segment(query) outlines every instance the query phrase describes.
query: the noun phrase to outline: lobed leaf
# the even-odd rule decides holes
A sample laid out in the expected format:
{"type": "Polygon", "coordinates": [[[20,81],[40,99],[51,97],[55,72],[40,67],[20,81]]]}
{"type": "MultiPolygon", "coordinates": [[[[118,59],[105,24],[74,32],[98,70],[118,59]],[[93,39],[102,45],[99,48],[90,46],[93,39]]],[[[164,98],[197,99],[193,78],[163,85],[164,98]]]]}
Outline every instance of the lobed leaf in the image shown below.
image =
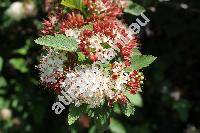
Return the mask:
{"type": "Polygon", "coordinates": [[[145,10],[143,7],[136,3],[131,3],[128,8],[125,9],[124,12],[127,13],[137,16],[138,16],[142,13],[146,11],[145,10]]]}
{"type": "Polygon", "coordinates": [[[132,56],[138,55],[142,55],[140,51],[136,48],[134,49],[133,50],[132,56]]]}
{"type": "Polygon", "coordinates": [[[75,38],[71,37],[66,37],[65,35],[61,34],[56,34],[55,36],[49,35],[44,36],[39,38],[35,40],[35,43],[45,46],[55,48],[53,49],[63,50],[71,52],[75,52],[77,50],[78,46],[78,45],[75,38]]]}
{"type": "Polygon", "coordinates": [[[77,9],[81,11],[83,10],[83,0],[62,0],[61,3],[61,4],[65,6],[73,9],[77,9]]]}
{"type": "Polygon", "coordinates": [[[130,94],[127,90],[126,95],[127,97],[131,103],[135,106],[142,107],[143,105],[143,101],[140,93],[137,93],[133,95],[134,94],[130,94]]]}
{"type": "Polygon", "coordinates": [[[156,58],[156,57],[149,55],[133,55],[131,59],[131,63],[133,63],[131,65],[132,69],[137,70],[141,69],[145,67],[148,67],[156,58]]]}
{"type": "Polygon", "coordinates": [[[134,114],[135,109],[133,105],[133,103],[132,105],[129,101],[126,105],[122,106],[122,111],[125,115],[129,117],[134,114]]]}
{"type": "Polygon", "coordinates": [[[68,117],[68,124],[70,125],[74,124],[76,120],[78,120],[81,115],[83,114],[83,110],[80,108],[83,106],[77,107],[73,105],[70,105],[68,117]]]}
{"type": "Polygon", "coordinates": [[[110,120],[110,118],[111,108],[106,105],[108,104],[104,104],[104,105],[98,108],[91,108],[86,112],[88,115],[89,116],[93,118],[94,118],[94,123],[95,121],[96,128],[98,132],[102,132],[108,127],[110,120]]]}

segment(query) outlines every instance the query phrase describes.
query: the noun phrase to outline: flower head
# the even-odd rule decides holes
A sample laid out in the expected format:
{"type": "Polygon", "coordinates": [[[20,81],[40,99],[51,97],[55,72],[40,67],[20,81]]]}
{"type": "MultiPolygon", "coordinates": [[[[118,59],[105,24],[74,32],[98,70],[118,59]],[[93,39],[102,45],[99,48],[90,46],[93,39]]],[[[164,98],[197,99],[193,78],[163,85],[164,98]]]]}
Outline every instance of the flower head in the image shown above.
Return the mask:
{"type": "MultiPolygon", "coordinates": [[[[72,99],[71,102],[78,106],[82,104],[88,104],[91,108],[98,107],[105,101],[109,101],[109,105],[115,102],[122,104],[126,104],[128,100],[125,93],[129,92],[132,94],[136,94],[141,88],[143,76],[138,70],[126,71],[127,67],[129,69],[131,64],[130,60],[132,55],[133,49],[138,47],[137,38],[129,31],[127,27],[122,21],[117,19],[117,16],[121,15],[123,10],[127,5],[127,0],[84,0],[84,4],[87,8],[88,15],[86,15],[80,11],[76,10],[72,10],[66,13],[60,10],[43,22],[44,27],[42,31],[43,35],[62,34],[66,36],[66,38],[72,38],[76,40],[78,48],[73,52],[62,50],[56,50],[56,48],[49,48],[45,47],[46,55],[42,56],[38,68],[40,71],[40,77],[42,82],[59,93],[63,90],[70,95],[72,99]],[[82,54],[84,60],[79,61],[79,54],[82,54]]],[[[67,43],[61,45],[72,45],[67,43]]]]}

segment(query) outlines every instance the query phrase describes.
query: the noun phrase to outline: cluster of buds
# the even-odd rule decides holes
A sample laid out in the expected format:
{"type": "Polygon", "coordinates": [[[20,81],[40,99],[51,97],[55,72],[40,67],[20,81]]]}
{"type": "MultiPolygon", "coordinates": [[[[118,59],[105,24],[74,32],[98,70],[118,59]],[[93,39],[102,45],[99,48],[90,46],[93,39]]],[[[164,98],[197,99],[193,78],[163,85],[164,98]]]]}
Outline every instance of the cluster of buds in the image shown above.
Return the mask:
{"type": "Polygon", "coordinates": [[[54,34],[55,27],[54,26],[50,20],[44,20],[43,25],[44,27],[42,31],[40,32],[44,35],[47,35],[54,34]]]}
{"type": "Polygon", "coordinates": [[[84,19],[82,15],[78,12],[74,12],[66,14],[66,16],[67,17],[63,18],[63,22],[62,20],[60,26],[61,33],[65,33],[66,30],[72,28],[78,28],[82,27],[84,23],[84,19]]]}
{"type": "Polygon", "coordinates": [[[130,81],[128,81],[127,86],[130,87],[130,93],[132,94],[136,94],[141,87],[141,84],[143,84],[144,77],[142,73],[137,71],[134,71],[130,73],[129,78],[130,76],[130,81]]]}
{"type": "Polygon", "coordinates": [[[84,0],[84,5],[88,7],[88,9],[91,14],[96,14],[96,12],[99,17],[99,18],[103,18],[107,17],[112,18],[118,17],[117,16],[122,14],[123,10],[124,3],[122,3],[121,4],[122,0],[117,1],[120,2],[120,3],[114,2],[116,1],[111,0],[107,1],[109,0],[84,0]]]}

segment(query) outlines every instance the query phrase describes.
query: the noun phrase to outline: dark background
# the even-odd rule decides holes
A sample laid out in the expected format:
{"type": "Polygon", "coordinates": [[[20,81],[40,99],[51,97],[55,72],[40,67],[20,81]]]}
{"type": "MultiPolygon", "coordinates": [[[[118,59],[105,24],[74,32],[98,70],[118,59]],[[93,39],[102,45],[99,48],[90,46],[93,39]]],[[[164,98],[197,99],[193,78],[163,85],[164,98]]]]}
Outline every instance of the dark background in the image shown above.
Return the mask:
{"type": "MultiPolygon", "coordinates": [[[[142,31],[140,35],[142,44],[141,49],[142,53],[154,55],[159,58],[148,68],[144,69],[145,77],[145,84],[143,88],[142,99],[143,103],[141,107],[136,107],[135,115],[129,118],[122,115],[115,115],[114,117],[123,127],[127,133],[200,133],[200,90],[199,86],[200,78],[199,67],[200,56],[197,55],[200,53],[200,0],[173,0],[166,2],[162,2],[154,0],[137,0],[137,2],[145,7],[147,11],[145,14],[151,21],[142,31]],[[187,9],[181,7],[182,3],[189,5],[187,9]]],[[[92,130],[83,127],[88,120],[87,118],[78,124],[70,131],[66,123],[67,114],[67,110],[61,115],[55,115],[51,108],[56,98],[54,94],[40,85],[39,81],[38,72],[35,68],[38,62],[41,47],[34,45],[34,39],[38,37],[38,29],[41,27],[40,22],[46,17],[48,9],[48,0],[44,1],[34,1],[38,11],[37,14],[23,19],[19,21],[15,21],[4,14],[7,9],[14,0],[1,0],[0,3],[0,112],[5,111],[8,115],[1,113],[0,116],[0,133],[15,133],[31,132],[52,133],[57,132],[61,133],[72,132],[76,133],[75,128],[80,132],[88,132],[92,133],[92,130]]],[[[123,17],[129,25],[138,17],[125,14],[123,17]]],[[[107,132],[110,132],[108,128],[107,132]]]]}

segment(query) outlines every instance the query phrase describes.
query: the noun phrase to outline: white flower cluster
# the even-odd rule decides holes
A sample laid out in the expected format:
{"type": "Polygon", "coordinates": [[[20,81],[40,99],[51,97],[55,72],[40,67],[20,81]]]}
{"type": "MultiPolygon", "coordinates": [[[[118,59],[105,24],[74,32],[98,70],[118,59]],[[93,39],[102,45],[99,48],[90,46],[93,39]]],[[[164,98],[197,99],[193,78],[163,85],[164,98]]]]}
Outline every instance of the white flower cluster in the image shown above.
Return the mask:
{"type": "Polygon", "coordinates": [[[68,37],[74,37],[77,41],[78,42],[79,42],[79,38],[81,31],[78,29],[66,29],[65,31],[65,35],[68,37]]]}
{"type": "Polygon", "coordinates": [[[38,64],[38,68],[40,71],[40,77],[42,82],[49,83],[55,83],[57,82],[57,78],[61,75],[57,75],[59,72],[59,74],[63,74],[63,65],[64,61],[66,61],[67,60],[66,53],[62,52],[58,51],[60,52],[51,49],[49,51],[48,49],[48,54],[42,57],[39,66],[38,64]]]}
{"type": "Polygon", "coordinates": [[[129,75],[122,70],[122,65],[119,63],[115,62],[115,66],[117,67],[113,68],[112,73],[116,73],[117,72],[119,74],[117,79],[113,80],[111,75],[107,72],[103,71],[104,70],[100,68],[98,64],[94,64],[91,66],[79,66],[74,69],[76,70],[70,70],[66,71],[63,69],[65,65],[64,64],[64,63],[67,59],[66,54],[63,52],[50,49],[47,55],[43,56],[38,67],[40,71],[40,73],[41,81],[45,83],[54,83],[58,84],[61,89],[71,96],[72,100],[71,102],[75,103],[76,106],[79,106],[84,103],[88,104],[92,108],[100,106],[103,101],[107,98],[109,99],[113,99],[119,94],[125,91],[125,87],[124,84],[126,84],[128,79],[129,75]],[[58,83],[60,75],[64,75],[64,80],[58,83]]]}
{"type": "Polygon", "coordinates": [[[118,49],[111,38],[107,36],[100,34],[102,35],[98,34],[96,34],[89,39],[91,40],[89,40],[91,45],[89,47],[90,49],[94,49],[98,60],[99,61],[102,63],[107,63],[114,58],[117,54],[116,52],[118,49]],[[101,45],[103,44],[108,45],[103,47],[104,46],[101,45]],[[104,48],[104,47],[108,47],[109,48],[104,48]]]}
{"type": "Polygon", "coordinates": [[[118,78],[115,80],[113,80],[109,73],[103,71],[98,67],[94,65],[85,68],[79,67],[78,66],[77,70],[66,74],[66,78],[64,82],[62,84],[62,89],[63,89],[72,97],[74,101],[76,106],[78,106],[83,103],[86,103],[90,105],[90,107],[96,107],[100,105],[105,99],[106,98],[110,99],[114,99],[117,95],[124,92],[125,88],[124,84],[126,84],[129,78],[129,74],[125,73],[122,69],[122,67],[117,67],[112,71],[119,72],[118,78]]]}
{"type": "Polygon", "coordinates": [[[97,6],[95,10],[96,11],[99,13],[106,11],[107,9],[106,5],[101,1],[103,0],[97,0],[96,3],[97,6]]]}
{"type": "Polygon", "coordinates": [[[116,81],[112,80],[109,74],[104,72],[98,67],[94,65],[92,65],[92,66],[84,68],[80,67],[77,68],[77,70],[70,72],[66,74],[66,78],[63,82],[61,86],[61,88],[67,92],[72,98],[72,99],[76,106],[78,106],[82,104],[83,103],[89,104],[91,108],[93,108],[101,105],[101,104],[105,99],[106,98],[112,99],[118,94],[125,91],[124,84],[125,83],[127,82],[128,74],[121,74],[117,80],[116,81]],[[115,90],[112,89],[115,88],[115,90]]]}
{"type": "Polygon", "coordinates": [[[118,6],[123,8],[127,7],[129,1],[127,0],[118,0],[104,1],[104,2],[101,0],[96,0],[95,4],[96,4],[97,7],[96,7],[95,11],[99,13],[101,13],[107,11],[109,9],[112,2],[115,3],[117,3],[118,6]]]}
{"type": "Polygon", "coordinates": [[[116,80],[112,80],[114,83],[114,87],[118,93],[126,91],[125,90],[124,84],[126,84],[128,82],[129,78],[129,74],[123,71],[124,66],[125,68],[124,64],[117,62],[112,63],[114,64],[114,66],[112,70],[113,74],[117,74],[118,78],[116,80]]]}
{"type": "Polygon", "coordinates": [[[78,106],[83,103],[86,103],[93,107],[99,106],[101,102],[103,102],[105,95],[112,95],[112,92],[109,85],[109,76],[104,75],[104,73],[97,67],[94,66],[85,68],[78,67],[76,71],[73,71],[66,74],[66,78],[64,82],[62,84],[62,88],[72,97],[74,101],[76,106],[78,106]]]}

